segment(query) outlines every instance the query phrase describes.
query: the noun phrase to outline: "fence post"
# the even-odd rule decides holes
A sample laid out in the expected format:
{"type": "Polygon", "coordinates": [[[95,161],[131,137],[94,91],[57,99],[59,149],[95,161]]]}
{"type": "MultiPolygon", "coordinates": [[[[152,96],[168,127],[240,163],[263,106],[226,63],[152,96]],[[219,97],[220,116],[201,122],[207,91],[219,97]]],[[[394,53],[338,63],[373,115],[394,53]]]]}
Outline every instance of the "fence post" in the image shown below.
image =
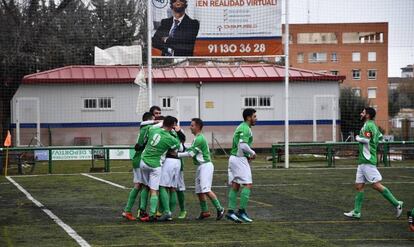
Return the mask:
{"type": "Polygon", "coordinates": [[[333,156],[332,152],[333,150],[332,145],[328,145],[327,149],[328,155],[327,153],[328,158],[327,156],[328,160],[328,167],[332,167],[333,165],[333,156]]]}
{"type": "Polygon", "coordinates": [[[49,155],[48,164],[48,173],[51,174],[52,174],[52,149],[49,149],[48,151],[49,155]]]}
{"type": "Polygon", "coordinates": [[[110,165],[109,152],[109,148],[105,148],[104,151],[105,168],[105,172],[110,172],[110,165]]]}
{"type": "Polygon", "coordinates": [[[383,145],[383,163],[385,167],[386,167],[390,166],[390,163],[388,158],[389,152],[389,144],[385,142],[383,145]]]}

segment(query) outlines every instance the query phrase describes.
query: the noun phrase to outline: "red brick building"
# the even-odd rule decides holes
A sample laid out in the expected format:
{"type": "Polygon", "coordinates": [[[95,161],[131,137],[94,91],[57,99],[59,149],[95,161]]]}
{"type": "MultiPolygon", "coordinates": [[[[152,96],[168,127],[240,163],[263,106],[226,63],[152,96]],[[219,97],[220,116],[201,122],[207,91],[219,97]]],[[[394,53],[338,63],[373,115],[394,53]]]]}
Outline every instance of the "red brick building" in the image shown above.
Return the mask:
{"type": "Polygon", "coordinates": [[[334,24],[290,24],[291,41],[290,50],[290,63],[292,67],[305,69],[337,75],[343,75],[347,77],[342,86],[345,87],[351,87],[357,95],[368,98],[370,105],[377,109],[377,115],[376,122],[388,132],[389,123],[388,110],[388,23],[338,23],[334,24]]]}

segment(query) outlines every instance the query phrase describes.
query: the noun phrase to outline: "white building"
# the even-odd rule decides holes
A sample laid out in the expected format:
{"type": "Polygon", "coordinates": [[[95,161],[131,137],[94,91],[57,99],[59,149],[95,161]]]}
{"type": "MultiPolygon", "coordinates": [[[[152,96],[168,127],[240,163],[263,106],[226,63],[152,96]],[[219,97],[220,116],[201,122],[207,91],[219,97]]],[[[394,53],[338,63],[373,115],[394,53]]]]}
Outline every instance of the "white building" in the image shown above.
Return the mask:
{"type": "MultiPolygon", "coordinates": [[[[136,113],[139,87],[133,83],[139,68],[131,66],[69,66],[25,76],[23,81],[12,100],[12,127],[14,127],[17,145],[28,145],[37,135],[43,145],[74,145],[77,140],[90,140],[92,145],[135,144],[141,113],[136,113]]],[[[154,101],[163,109],[163,115],[172,115],[178,118],[186,131],[192,117],[201,117],[205,123],[204,132],[210,142],[213,134],[220,144],[226,147],[230,146],[234,129],[242,120],[242,112],[244,108],[251,107],[257,109],[258,123],[253,129],[256,147],[270,147],[271,143],[284,141],[284,67],[261,64],[257,65],[225,66],[220,67],[208,66],[188,66],[158,69],[153,69],[154,87],[154,101]]],[[[290,68],[290,137],[293,142],[329,141],[338,139],[340,128],[338,100],[339,96],[339,84],[344,80],[344,76],[334,76],[290,68]]],[[[187,138],[192,139],[189,129],[187,138]]]]}

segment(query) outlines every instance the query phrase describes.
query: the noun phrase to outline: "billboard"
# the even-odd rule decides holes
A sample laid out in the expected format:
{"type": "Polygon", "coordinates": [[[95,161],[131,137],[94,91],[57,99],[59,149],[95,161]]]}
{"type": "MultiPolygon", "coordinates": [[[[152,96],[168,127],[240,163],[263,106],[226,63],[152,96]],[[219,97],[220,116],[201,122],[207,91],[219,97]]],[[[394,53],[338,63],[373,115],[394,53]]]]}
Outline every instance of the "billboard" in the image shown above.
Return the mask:
{"type": "Polygon", "coordinates": [[[152,0],[152,21],[151,25],[152,37],[153,57],[161,57],[166,56],[183,57],[250,56],[260,56],[279,55],[283,54],[282,42],[281,7],[281,0],[152,0]]]}

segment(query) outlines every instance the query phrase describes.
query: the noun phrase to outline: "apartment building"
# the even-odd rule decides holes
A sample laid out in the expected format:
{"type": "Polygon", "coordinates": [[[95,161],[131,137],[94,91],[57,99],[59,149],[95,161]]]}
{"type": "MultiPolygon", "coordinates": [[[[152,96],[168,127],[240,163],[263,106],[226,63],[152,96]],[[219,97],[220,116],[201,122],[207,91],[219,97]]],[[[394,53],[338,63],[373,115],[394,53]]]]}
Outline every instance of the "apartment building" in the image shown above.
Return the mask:
{"type": "Polygon", "coordinates": [[[290,63],[292,67],[299,68],[336,75],[347,76],[341,87],[351,87],[356,95],[367,98],[370,105],[377,109],[377,115],[376,122],[384,129],[388,132],[389,123],[388,108],[388,23],[346,23],[312,24],[292,24],[289,26],[290,30],[290,63]]]}

